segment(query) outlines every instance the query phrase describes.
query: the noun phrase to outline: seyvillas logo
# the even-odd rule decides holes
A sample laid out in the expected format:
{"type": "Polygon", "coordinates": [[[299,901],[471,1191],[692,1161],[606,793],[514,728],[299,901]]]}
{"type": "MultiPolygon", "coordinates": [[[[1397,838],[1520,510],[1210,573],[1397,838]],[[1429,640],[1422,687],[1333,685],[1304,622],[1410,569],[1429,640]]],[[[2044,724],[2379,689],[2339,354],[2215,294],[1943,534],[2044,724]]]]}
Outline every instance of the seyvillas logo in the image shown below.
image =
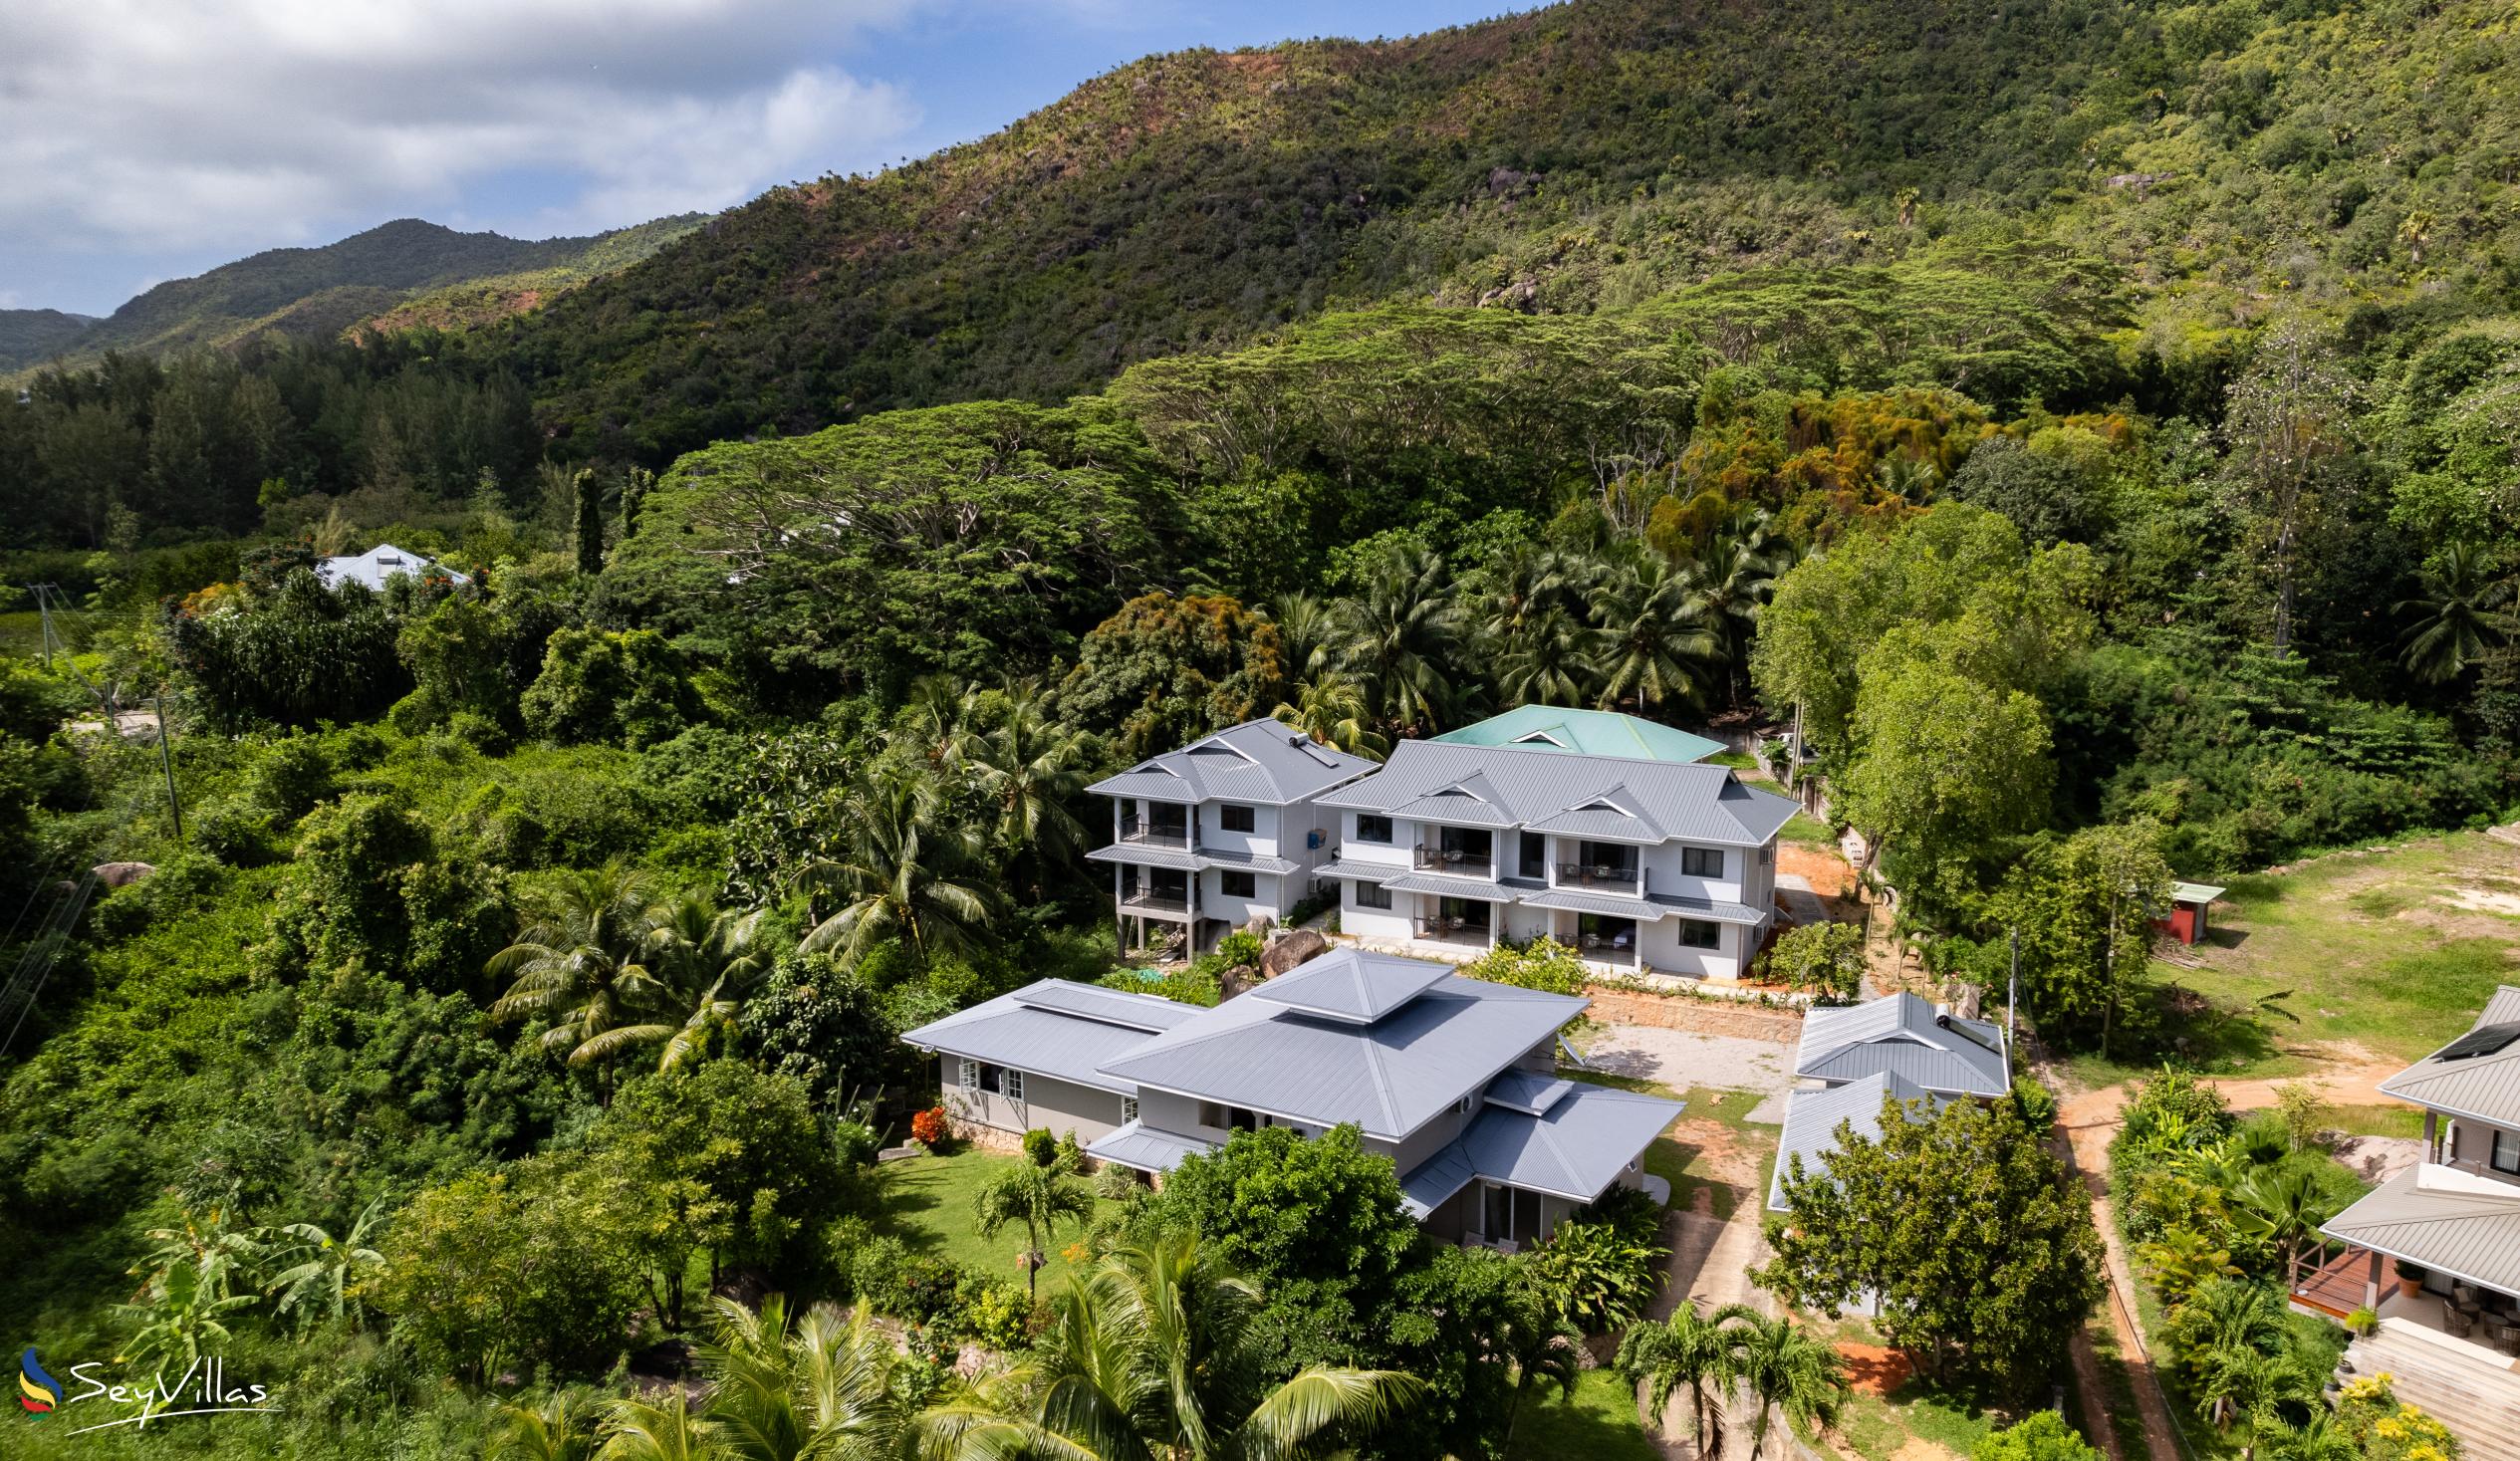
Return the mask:
{"type": "Polygon", "coordinates": [[[23,1351],[21,1362],[20,1403],[25,1410],[38,1417],[48,1414],[62,1403],[63,1391],[61,1385],[44,1368],[35,1349],[30,1346],[23,1351]]]}
{"type": "Polygon", "coordinates": [[[182,1416],[276,1412],[267,1386],[232,1381],[223,1360],[213,1355],[197,1359],[172,1378],[162,1371],[141,1382],[112,1383],[94,1373],[107,1367],[95,1361],[69,1366],[66,1375],[80,1387],[71,1393],[46,1370],[33,1347],[27,1347],[21,1359],[20,1404],[37,1419],[74,1405],[84,1408],[63,1418],[89,1422],[66,1432],[66,1437],[122,1426],[145,1427],[153,1422],[182,1416]],[[85,1404],[103,1400],[103,1407],[85,1404]]]}

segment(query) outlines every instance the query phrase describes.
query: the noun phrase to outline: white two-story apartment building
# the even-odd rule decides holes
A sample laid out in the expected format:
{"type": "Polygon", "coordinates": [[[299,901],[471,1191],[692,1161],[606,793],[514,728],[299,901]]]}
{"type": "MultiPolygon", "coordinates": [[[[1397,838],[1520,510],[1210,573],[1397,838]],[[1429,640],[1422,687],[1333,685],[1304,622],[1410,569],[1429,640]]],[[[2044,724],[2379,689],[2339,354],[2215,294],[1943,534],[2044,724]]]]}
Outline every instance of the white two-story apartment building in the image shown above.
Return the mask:
{"type": "Polygon", "coordinates": [[[1797,809],[1789,798],[1745,787],[1730,769],[1697,761],[1714,744],[1620,714],[1527,707],[1444,736],[1400,744],[1384,767],[1317,797],[1313,805],[1337,816],[1337,856],[1320,873],[1342,884],[1342,932],[1398,952],[1456,958],[1546,935],[1607,970],[1725,980],[1740,978],[1774,923],[1775,837],[1797,809]]]}
{"type": "Polygon", "coordinates": [[[1177,926],[1187,952],[1207,949],[1222,935],[1262,914],[1279,921],[1313,890],[1335,841],[1335,817],[1317,808],[1320,794],[1373,770],[1376,763],[1316,743],[1303,733],[1275,720],[1261,719],[1226,728],[1176,751],[1157,755],[1088,789],[1113,801],[1113,842],[1089,854],[1090,860],[1112,865],[1117,915],[1124,939],[1142,945],[1155,925],[1177,926]]]}

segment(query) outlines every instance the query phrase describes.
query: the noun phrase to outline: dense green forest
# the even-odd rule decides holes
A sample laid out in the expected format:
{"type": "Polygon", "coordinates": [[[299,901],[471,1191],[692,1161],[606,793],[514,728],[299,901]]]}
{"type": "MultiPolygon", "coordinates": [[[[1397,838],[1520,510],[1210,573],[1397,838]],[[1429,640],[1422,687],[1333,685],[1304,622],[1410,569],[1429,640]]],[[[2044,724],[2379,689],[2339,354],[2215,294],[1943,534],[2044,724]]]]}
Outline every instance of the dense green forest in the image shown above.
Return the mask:
{"type": "MultiPolygon", "coordinates": [[[[2113,938],[2127,896],[2356,842],[2506,818],[2517,803],[2520,370],[2510,15],[2478,5],[1682,9],[1589,0],[1411,41],[1162,57],[1115,72],[998,136],[883,175],[780,190],[525,315],[471,296],[408,328],[38,371],[0,410],[0,567],[45,591],[69,650],[41,655],[32,603],[1,605],[0,956],[44,981],[0,1026],[0,1301],[53,1357],[224,1355],[286,1396],[253,1455],[564,1454],[597,1397],[700,1363],[717,1399],[650,1418],[658,1432],[825,1424],[724,1399],[848,1358],[862,1412],[936,1425],[966,1341],[1081,1374],[1099,1352],[1171,1363],[1153,1336],[1103,1329],[1163,1284],[1216,1302],[1210,1414],[1248,1415],[1291,1392],[1341,1395],[1324,1437],[1384,1455],[1502,1455],[1521,1396],[1573,1342],[1637,1315],[1638,1214],[1594,1212],[1573,1241],[1513,1259],[1434,1249],[1394,1215],[1390,1168],[1336,1141],[1240,1140],[1160,1194],[1089,1188],[1047,1142],[991,1202],[1082,1280],[1033,1286],[944,1253],[871,1157],[925,1115],[935,1085],[896,1032],[1044,975],[1120,979],[1084,785],[1131,758],[1256,714],[1368,754],[1520,702],[1595,705],[1801,740],[1936,969],[2001,988],[1993,951],[2021,927],[2026,1015],[2060,1048],[2170,1049],[2136,940],[2113,938]],[[798,1347],[711,1305],[766,1294],[867,1303],[890,1330],[799,1318],[798,1347]],[[464,574],[328,590],[310,565],[384,540],[464,574]],[[162,693],[171,746],[107,716],[162,693]],[[80,874],[113,859],[155,869],[110,890],[80,874]]],[[[1999,1406],[2044,1385],[2054,1346],[1988,1341],[1948,1382],[1999,1406]]],[[[212,1451],[212,1432],[165,1427],[74,1442],[22,1428],[39,1456],[212,1451]]],[[[1156,987],[1212,1001],[1218,964],[1199,961],[1156,987]]],[[[2028,1150],[2009,1112],[1970,1138],[2028,1150]]]]}

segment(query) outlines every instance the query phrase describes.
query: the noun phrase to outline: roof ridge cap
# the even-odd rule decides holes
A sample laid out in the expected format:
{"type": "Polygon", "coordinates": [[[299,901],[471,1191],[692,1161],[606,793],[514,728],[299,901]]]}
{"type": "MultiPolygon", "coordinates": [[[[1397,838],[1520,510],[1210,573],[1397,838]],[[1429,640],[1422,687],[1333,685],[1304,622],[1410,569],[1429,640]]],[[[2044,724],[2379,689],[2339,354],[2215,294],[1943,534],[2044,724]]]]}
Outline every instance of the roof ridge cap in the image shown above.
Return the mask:
{"type": "Polygon", "coordinates": [[[1390,1089],[1390,1082],[1383,1060],[1383,1052],[1369,1034],[1361,1043],[1374,1092],[1383,1108],[1386,1122],[1394,1140],[1403,1138],[1409,1133],[1399,1129],[1399,1115],[1390,1089]]]}

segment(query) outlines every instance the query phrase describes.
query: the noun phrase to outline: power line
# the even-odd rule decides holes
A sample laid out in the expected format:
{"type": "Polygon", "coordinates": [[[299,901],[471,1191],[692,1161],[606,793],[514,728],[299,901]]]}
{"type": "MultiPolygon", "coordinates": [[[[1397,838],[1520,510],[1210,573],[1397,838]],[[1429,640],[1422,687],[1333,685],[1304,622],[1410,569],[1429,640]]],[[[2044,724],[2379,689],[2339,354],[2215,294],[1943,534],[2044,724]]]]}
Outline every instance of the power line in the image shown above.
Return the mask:
{"type": "Polygon", "coordinates": [[[95,891],[100,880],[93,868],[63,895],[21,957],[5,986],[0,986],[0,1019],[6,1019],[14,1009],[16,1016],[6,1037],[0,1037],[0,1057],[5,1057],[34,1007],[36,996],[56,963],[68,934],[95,891]]]}

